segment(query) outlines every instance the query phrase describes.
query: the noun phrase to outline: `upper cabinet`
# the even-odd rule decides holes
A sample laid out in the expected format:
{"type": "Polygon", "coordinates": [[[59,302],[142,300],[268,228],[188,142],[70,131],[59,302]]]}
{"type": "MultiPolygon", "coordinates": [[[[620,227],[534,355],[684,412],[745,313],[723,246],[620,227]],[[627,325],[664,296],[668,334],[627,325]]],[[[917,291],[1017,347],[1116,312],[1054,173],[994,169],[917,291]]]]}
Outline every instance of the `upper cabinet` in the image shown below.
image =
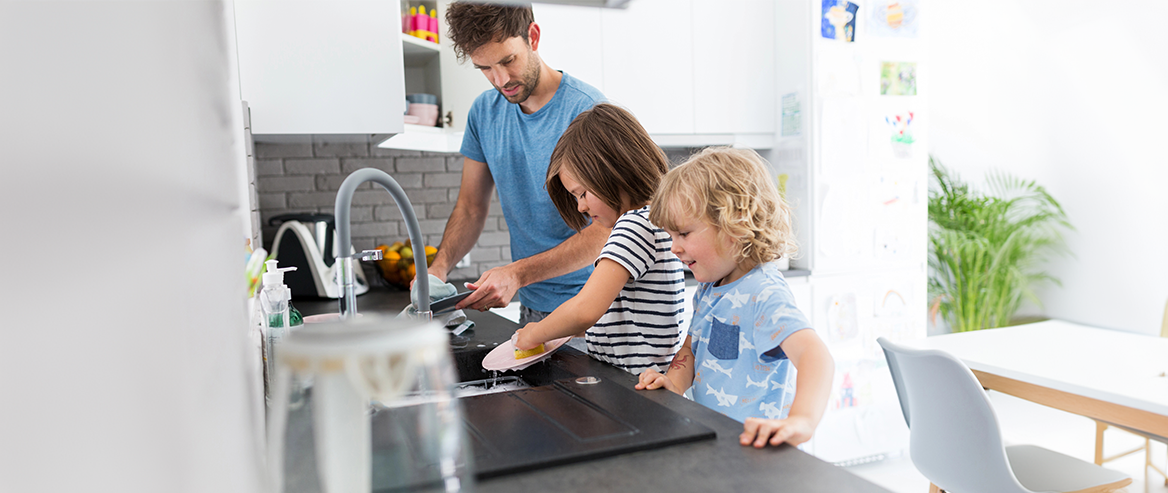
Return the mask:
{"type": "Polygon", "coordinates": [[[776,127],[774,5],[770,0],[639,0],[629,3],[627,9],[604,9],[536,4],[534,17],[542,29],[541,57],[554,69],[563,70],[600,89],[611,101],[630,109],[661,146],[691,146],[737,144],[760,148],[772,146],[776,127]],[[734,18],[734,22],[716,20],[734,18]]]}
{"type": "Polygon", "coordinates": [[[378,147],[441,152],[456,152],[460,149],[462,136],[470,107],[476,97],[492,87],[485,77],[468,62],[458,62],[446,33],[445,11],[449,1],[439,1],[407,2],[411,6],[421,5],[428,11],[436,8],[439,27],[438,44],[404,34],[400,35],[403,53],[405,94],[422,93],[436,95],[439,106],[439,118],[436,126],[405,125],[403,132],[381,143],[378,147]]]}
{"type": "Polygon", "coordinates": [[[252,134],[389,134],[402,132],[404,108],[403,53],[399,27],[401,14],[397,2],[352,1],[279,2],[256,0],[235,0],[234,6],[241,94],[251,109],[252,134]]]}

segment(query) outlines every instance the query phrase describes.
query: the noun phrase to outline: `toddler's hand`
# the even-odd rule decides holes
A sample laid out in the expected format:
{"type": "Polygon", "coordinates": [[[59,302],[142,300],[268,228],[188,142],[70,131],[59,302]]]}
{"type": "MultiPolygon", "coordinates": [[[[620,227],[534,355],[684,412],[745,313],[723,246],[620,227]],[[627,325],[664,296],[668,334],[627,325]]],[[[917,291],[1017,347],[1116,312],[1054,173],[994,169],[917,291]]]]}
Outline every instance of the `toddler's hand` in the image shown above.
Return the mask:
{"type": "Polygon", "coordinates": [[[514,345],[517,350],[530,350],[548,341],[541,340],[536,334],[537,323],[531,323],[517,330],[514,345]]]}
{"type": "Polygon", "coordinates": [[[634,387],[639,390],[651,390],[660,388],[664,388],[677,394],[681,394],[671,380],[664,375],[652,369],[648,369],[639,375],[639,383],[634,387]]]}
{"type": "Polygon", "coordinates": [[[793,446],[806,442],[810,439],[814,431],[809,420],[800,416],[796,416],[785,419],[773,419],[747,418],[744,424],[744,431],[740,436],[740,443],[744,446],[752,445],[757,448],[762,448],[768,444],[776,446],[785,442],[793,446]]]}

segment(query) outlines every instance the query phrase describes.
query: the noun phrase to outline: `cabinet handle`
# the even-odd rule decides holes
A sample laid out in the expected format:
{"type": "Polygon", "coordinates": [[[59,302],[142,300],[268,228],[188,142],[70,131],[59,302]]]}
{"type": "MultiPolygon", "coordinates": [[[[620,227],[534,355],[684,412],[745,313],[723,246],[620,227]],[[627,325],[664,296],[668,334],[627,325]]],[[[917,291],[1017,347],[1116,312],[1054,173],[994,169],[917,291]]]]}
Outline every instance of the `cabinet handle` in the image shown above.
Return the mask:
{"type": "Polygon", "coordinates": [[[444,126],[449,127],[453,125],[453,115],[452,111],[448,111],[443,121],[444,125],[444,126]]]}

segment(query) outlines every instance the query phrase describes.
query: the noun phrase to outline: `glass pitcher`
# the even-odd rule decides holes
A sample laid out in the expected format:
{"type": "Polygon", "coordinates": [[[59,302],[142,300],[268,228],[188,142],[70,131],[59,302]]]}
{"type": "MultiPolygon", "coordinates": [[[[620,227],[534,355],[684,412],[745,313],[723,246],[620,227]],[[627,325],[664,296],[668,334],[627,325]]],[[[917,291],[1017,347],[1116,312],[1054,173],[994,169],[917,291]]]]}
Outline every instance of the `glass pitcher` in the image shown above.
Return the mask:
{"type": "Polygon", "coordinates": [[[473,491],[473,480],[470,447],[463,423],[461,405],[453,393],[456,377],[446,331],[434,322],[366,316],[355,320],[309,325],[290,335],[280,347],[268,423],[270,481],[274,492],[368,493],[372,490],[473,491]]]}

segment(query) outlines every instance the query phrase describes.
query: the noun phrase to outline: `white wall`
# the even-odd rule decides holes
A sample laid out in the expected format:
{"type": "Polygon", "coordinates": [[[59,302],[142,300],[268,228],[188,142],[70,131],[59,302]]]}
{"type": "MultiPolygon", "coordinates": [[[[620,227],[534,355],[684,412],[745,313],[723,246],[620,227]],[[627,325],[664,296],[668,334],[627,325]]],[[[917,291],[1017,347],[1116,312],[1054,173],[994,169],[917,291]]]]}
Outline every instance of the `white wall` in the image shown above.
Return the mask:
{"type": "Polygon", "coordinates": [[[241,213],[238,166],[243,146],[240,107],[230,68],[223,6],[218,2],[0,2],[0,148],[4,151],[0,184],[2,218],[0,310],[0,492],[246,492],[262,490],[262,448],[257,379],[249,379],[241,213]]]}
{"type": "Polygon", "coordinates": [[[1158,334],[1168,292],[1168,152],[1168,38],[1158,26],[1168,15],[1168,1],[1132,4],[1039,0],[989,0],[981,2],[928,1],[924,20],[930,32],[931,153],[970,182],[980,182],[986,170],[996,168],[1040,183],[1064,206],[1076,230],[1065,237],[1074,256],[1053,260],[1048,270],[1064,284],[1045,289],[1041,294],[1047,316],[1103,327],[1158,334]]]}

